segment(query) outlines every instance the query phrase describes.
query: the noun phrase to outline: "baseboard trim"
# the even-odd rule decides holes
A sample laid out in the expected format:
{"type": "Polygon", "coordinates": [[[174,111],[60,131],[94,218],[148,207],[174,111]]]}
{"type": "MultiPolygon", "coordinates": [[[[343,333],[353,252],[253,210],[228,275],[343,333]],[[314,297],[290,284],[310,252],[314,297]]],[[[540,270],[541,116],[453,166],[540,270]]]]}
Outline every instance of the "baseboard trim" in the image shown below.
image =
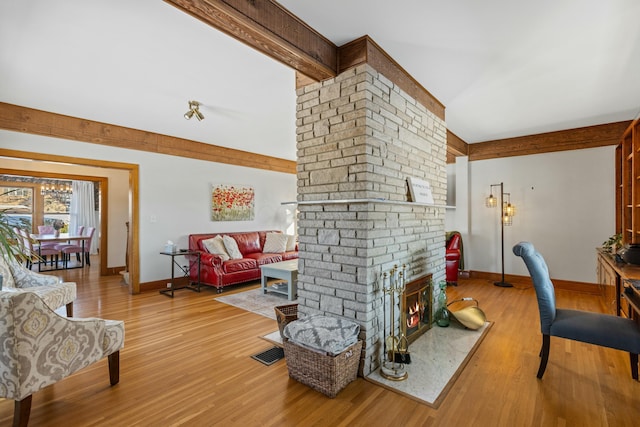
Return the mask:
{"type": "MultiPolygon", "coordinates": [[[[167,289],[167,284],[171,282],[170,278],[159,280],[153,281],[140,283],[140,292],[152,291],[156,291],[160,290],[167,289]]],[[[185,286],[187,283],[188,278],[186,277],[175,278],[176,287],[185,286]]]]}
{"type": "MultiPolygon", "coordinates": [[[[552,279],[555,288],[558,289],[582,293],[594,295],[600,295],[601,293],[597,284],[593,283],[571,281],[556,279],[552,279]]],[[[500,273],[484,272],[471,270],[469,273],[469,278],[493,281],[500,281],[502,277],[500,273]]],[[[524,286],[533,286],[532,279],[528,276],[524,276],[508,274],[505,274],[505,280],[507,282],[524,286]]]]}
{"type": "Polygon", "coordinates": [[[106,270],[106,275],[111,276],[115,275],[119,275],[121,271],[125,270],[126,267],[125,266],[121,266],[119,267],[108,267],[106,270]]]}

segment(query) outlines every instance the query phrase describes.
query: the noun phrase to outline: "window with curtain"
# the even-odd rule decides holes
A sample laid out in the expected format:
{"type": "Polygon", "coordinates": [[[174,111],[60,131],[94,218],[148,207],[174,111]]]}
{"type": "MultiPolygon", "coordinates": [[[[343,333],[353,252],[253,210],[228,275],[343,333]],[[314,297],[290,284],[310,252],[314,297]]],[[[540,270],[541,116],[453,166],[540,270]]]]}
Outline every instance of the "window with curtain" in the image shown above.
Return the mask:
{"type": "Polygon", "coordinates": [[[72,181],[72,192],[69,215],[70,219],[69,224],[70,230],[77,230],[78,226],[84,226],[85,233],[90,226],[96,229],[91,243],[90,254],[96,254],[98,246],[98,214],[95,201],[94,183],[89,181],[72,181]]]}

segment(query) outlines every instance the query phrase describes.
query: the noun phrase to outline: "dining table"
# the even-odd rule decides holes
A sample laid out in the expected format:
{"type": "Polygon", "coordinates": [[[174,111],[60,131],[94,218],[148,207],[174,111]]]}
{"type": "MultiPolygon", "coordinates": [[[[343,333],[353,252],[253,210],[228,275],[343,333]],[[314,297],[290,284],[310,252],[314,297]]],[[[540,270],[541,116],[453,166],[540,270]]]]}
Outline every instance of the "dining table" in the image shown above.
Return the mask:
{"type": "MultiPolygon", "coordinates": [[[[83,235],[79,235],[71,233],[60,233],[58,234],[30,234],[31,238],[38,243],[38,254],[40,259],[42,258],[40,248],[43,243],[68,243],[79,242],[82,249],[81,263],[71,267],[67,266],[59,267],[57,262],[55,268],[50,268],[46,270],[59,270],[66,269],[83,268],[85,265],[85,258],[84,254],[86,250],[85,245],[87,241],[91,239],[91,236],[83,235]]],[[[38,264],[38,271],[41,271],[41,261],[38,264]]]]}

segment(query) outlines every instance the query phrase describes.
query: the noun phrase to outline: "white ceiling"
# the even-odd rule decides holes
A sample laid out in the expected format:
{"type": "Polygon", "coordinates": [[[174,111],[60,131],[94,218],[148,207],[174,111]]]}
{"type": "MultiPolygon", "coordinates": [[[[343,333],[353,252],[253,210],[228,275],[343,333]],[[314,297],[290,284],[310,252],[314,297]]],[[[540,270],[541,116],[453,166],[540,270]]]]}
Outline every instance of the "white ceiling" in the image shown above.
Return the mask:
{"type": "MultiPolygon", "coordinates": [[[[295,85],[294,72],[160,0],[25,0],[0,2],[0,101],[199,141],[294,160],[295,158],[295,85]],[[190,99],[200,101],[206,119],[201,122],[182,118],[190,99]]],[[[447,127],[468,143],[633,119],[640,111],[640,0],[541,0],[534,2],[508,0],[405,0],[393,3],[386,0],[331,0],[315,1],[281,0],[282,4],[338,46],[367,34],[446,106],[447,127]]]]}

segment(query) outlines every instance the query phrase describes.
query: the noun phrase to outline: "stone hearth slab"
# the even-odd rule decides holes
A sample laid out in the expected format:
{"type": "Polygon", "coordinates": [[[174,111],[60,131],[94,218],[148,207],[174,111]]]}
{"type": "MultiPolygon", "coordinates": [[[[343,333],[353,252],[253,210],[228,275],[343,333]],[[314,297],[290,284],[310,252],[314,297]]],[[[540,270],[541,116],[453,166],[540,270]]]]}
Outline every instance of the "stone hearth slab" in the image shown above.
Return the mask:
{"type": "Polygon", "coordinates": [[[434,326],[410,345],[411,363],[405,366],[409,377],[403,381],[394,381],[383,378],[380,374],[379,368],[367,376],[365,379],[435,408],[439,406],[456,379],[460,374],[492,325],[492,322],[486,322],[484,326],[476,331],[466,329],[452,321],[451,326],[444,328],[434,326]]]}

